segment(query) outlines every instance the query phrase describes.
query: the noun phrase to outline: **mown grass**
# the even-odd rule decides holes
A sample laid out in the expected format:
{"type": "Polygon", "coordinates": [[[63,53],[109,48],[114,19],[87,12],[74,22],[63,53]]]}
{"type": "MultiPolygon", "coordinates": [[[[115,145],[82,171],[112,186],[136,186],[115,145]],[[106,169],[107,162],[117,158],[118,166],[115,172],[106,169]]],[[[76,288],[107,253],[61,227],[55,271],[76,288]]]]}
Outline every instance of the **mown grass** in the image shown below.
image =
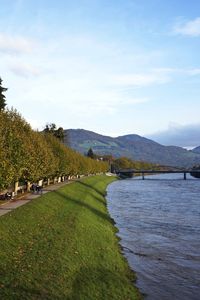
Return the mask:
{"type": "Polygon", "coordinates": [[[0,217],[0,299],[58,299],[91,300],[100,299],[104,300],[111,299],[141,299],[137,289],[133,286],[134,276],[120,252],[117,239],[115,235],[116,229],[108,214],[104,197],[106,187],[114,178],[103,176],[97,176],[84,179],[66,186],[54,192],[48,193],[7,215],[0,217]]]}

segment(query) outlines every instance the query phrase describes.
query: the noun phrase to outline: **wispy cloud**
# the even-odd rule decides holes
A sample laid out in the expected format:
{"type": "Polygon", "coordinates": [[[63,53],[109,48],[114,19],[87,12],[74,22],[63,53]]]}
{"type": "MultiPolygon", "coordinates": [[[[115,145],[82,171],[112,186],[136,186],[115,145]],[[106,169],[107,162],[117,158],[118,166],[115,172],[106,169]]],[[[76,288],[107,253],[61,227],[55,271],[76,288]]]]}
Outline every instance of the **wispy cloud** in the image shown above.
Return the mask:
{"type": "Polygon", "coordinates": [[[188,70],[188,74],[192,76],[195,76],[200,75],[200,68],[195,68],[197,69],[192,69],[188,70]]]}
{"type": "Polygon", "coordinates": [[[200,75],[200,68],[156,68],[152,70],[154,71],[154,72],[158,74],[165,75],[163,74],[167,75],[168,73],[169,77],[171,75],[181,75],[192,76],[196,76],[200,75]]]}
{"type": "Polygon", "coordinates": [[[184,147],[189,147],[187,148],[193,147],[200,146],[200,138],[199,140],[200,132],[200,124],[191,124],[182,126],[177,124],[170,124],[169,128],[166,131],[158,132],[154,134],[148,136],[148,138],[155,140],[160,143],[166,145],[174,145],[184,147]]]}
{"type": "Polygon", "coordinates": [[[21,36],[16,36],[0,33],[0,52],[11,54],[15,53],[16,54],[31,53],[32,51],[35,46],[35,42],[32,41],[32,40],[25,38],[21,36]]]}
{"type": "MultiPolygon", "coordinates": [[[[200,68],[171,68],[167,67],[165,68],[155,68],[151,70],[147,70],[146,73],[121,74],[111,76],[110,82],[114,85],[124,87],[124,88],[129,87],[148,87],[153,85],[157,85],[164,84],[171,82],[173,80],[174,76],[196,76],[200,75],[200,68]]],[[[108,77],[108,81],[109,83],[109,79],[108,77]]]]}
{"type": "Polygon", "coordinates": [[[173,32],[176,34],[180,34],[190,36],[196,37],[200,36],[200,17],[197,18],[186,22],[182,22],[178,24],[175,25],[173,32]]]}
{"type": "MultiPolygon", "coordinates": [[[[194,69],[181,69],[170,67],[160,68],[152,68],[159,65],[155,63],[157,54],[154,55],[147,53],[139,57],[134,58],[134,51],[131,52],[132,57],[127,57],[126,52],[122,51],[119,46],[114,43],[105,42],[101,42],[92,37],[67,36],[58,36],[55,42],[52,38],[40,41],[36,45],[33,52],[34,44],[31,39],[13,36],[13,38],[4,35],[4,43],[8,46],[3,48],[5,53],[18,53],[22,54],[16,59],[16,55],[4,55],[5,59],[0,62],[6,69],[10,71],[12,80],[9,84],[12,88],[9,89],[11,103],[25,113],[27,118],[33,126],[41,128],[41,124],[53,121],[65,127],[81,126],[85,128],[85,124],[97,123],[101,116],[108,120],[112,119],[116,116],[123,115],[125,111],[128,113],[135,110],[139,111],[143,104],[152,101],[155,97],[148,91],[159,86],[167,84],[174,80],[176,76],[184,74],[184,76],[198,75],[200,71],[198,67],[194,69]],[[47,111],[47,102],[48,104],[48,114],[47,111]]],[[[0,51],[4,51],[1,48],[2,43],[0,43],[0,51]]],[[[139,120],[137,127],[141,126],[139,120]]]]}
{"type": "Polygon", "coordinates": [[[19,63],[15,63],[14,65],[10,65],[10,69],[15,75],[26,78],[32,76],[38,76],[42,74],[42,70],[41,69],[29,64],[19,63]]]}
{"type": "Polygon", "coordinates": [[[132,86],[141,87],[159,84],[163,84],[169,81],[171,79],[165,74],[167,73],[163,73],[161,77],[157,72],[150,72],[152,73],[142,74],[131,74],[117,75],[112,77],[112,82],[115,84],[123,86],[132,86]]]}

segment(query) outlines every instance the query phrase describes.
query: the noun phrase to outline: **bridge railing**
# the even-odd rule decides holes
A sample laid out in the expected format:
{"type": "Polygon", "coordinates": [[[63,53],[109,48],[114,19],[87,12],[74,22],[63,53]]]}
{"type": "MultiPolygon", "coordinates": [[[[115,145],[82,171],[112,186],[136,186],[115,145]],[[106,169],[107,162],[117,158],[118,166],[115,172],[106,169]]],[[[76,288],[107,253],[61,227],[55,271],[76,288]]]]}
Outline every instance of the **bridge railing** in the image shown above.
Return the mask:
{"type": "Polygon", "coordinates": [[[126,169],[122,169],[117,172],[117,174],[122,178],[124,178],[129,177],[129,178],[134,176],[134,174],[141,174],[142,178],[143,179],[144,179],[144,175],[157,174],[171,174],[169,173],[183,174],[183,177],[185,181],[186,179],[186,174],[189,174],[193,176],[193,177],[200,178],[200,169],[198,170],[191,169],[171,170],[146,170],[140,169],[142,170],[126,169]]]}

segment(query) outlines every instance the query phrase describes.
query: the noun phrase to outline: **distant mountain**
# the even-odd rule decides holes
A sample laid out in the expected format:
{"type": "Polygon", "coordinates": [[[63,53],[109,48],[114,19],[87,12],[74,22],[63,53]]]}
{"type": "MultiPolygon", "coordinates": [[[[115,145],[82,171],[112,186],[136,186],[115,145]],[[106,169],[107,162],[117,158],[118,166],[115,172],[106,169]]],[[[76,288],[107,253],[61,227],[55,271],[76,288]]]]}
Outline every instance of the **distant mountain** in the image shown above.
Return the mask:
{"type": "Polygon", "coordinates": [[[200,153],[196,153],[187,150],[180,147],[174,146],[164,146],[154,141],[138,135],[134,134],[127,135],[121,136],[115,138],[98,134],[93,132],[82,129],[70,129],[65,131],[66,140],[71,147],[79,152],[83,153],[87,153],[88,149],[91,147],[96,154],[105,155],[111,154],[115,157],[119,157],[124,156],[135,160],[146,161],[154,163],[158,163],[164,165],[176,166],[183,167],[190,167],[200,162],[200,153]]]}
{"type": "Polygon", "coordinates": [[[193,153],[199,153],[200,155],[200,146],[197,147],[193,149],[192,150],[193,153]]]}

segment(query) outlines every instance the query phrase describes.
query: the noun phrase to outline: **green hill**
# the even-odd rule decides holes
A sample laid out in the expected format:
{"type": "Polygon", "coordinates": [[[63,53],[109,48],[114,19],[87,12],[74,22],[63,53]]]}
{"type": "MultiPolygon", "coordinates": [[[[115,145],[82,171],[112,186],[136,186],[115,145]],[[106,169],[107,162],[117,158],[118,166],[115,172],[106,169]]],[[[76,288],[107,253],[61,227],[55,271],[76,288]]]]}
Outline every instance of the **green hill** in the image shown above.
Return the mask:
{"type": "Polygon", "coordinates": [[[65,135],[67,139],[70,146],[77,151],[83,153],[87,153],[88,149],[91,147],[96,154],[105,155],[112,155],[116,157],[126,156],[127,157],[135,160],[146,161],[154,163],[158,163],[163,165],[167,165],[183,167],[190,167],[200,162],[200,153],[196,153],[187,150],[180,147],[174,146],[164,146],[154,141],[138,135],[134,134],[127,135],[121,136],[115,138],[98,134],[94,132],[81,129],[69,129],[65,131],[65,135]]]}

